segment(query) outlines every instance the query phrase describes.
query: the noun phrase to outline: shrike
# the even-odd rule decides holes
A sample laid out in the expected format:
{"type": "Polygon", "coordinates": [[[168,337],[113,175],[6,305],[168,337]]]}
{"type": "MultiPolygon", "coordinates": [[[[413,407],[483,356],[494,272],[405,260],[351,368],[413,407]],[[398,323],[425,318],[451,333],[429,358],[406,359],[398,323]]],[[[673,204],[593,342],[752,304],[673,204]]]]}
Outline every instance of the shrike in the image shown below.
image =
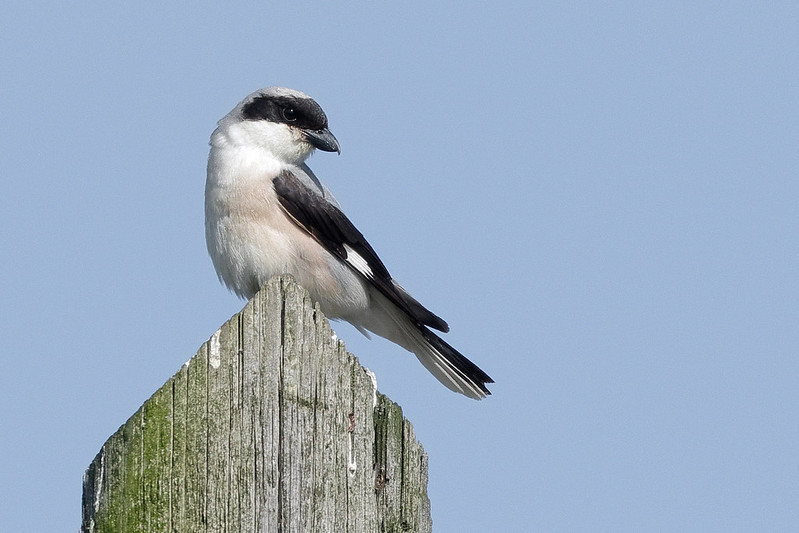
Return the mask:
{"type": "Polygon", "coordinates": [[[412,352],[435,377],[449,389],[479,400],[490,394],[485,384],[494,382],[485,372],[432,332],[431,328],[447,333],[449,325],[414,299],[392,277],[369,243],[342,211],[338,203],[305,163],[313,151],[340,152],[338,141],[329,130],[326,114],[313,99],[301,92],[287,88],[271,87],[253,92],[221,119],[211,137],[205,196],[206,236],[208,250],[220,280],[240,297],[249,299],[274,275],[290,273],[320,306],[326,317],[347,320],[363,333],[373,332],[412,352]]]}

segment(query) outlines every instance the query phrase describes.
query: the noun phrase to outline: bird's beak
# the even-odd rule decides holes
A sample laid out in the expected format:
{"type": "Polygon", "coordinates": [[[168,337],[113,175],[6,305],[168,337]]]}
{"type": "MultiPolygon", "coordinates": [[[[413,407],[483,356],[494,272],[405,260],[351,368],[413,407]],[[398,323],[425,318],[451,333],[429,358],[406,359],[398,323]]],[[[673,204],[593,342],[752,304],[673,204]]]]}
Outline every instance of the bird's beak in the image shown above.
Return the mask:
{"type": "Polygon", "coordinates": [[[334,135],[330,132],[328,128],[326,128],[319,130],[306,130],[303,132],[307,140],[316,148],[323,151],[340,153],[340,147],[338,142],[334,135]]]}

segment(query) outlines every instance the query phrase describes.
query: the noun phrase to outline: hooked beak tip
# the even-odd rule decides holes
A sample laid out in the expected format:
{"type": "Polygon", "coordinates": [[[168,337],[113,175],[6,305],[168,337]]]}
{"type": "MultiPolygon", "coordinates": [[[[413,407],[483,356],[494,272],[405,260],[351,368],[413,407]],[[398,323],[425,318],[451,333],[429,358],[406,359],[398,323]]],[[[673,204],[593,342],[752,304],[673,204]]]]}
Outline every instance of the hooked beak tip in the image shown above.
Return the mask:
{"type": "Polygon", "coordinates": [[[334,135],[330,132],[328,128],[323,128],[325,129],[313,131],[305,131],[305,138],[316,148],[323,151],[340,153],[340,146],[334,135]]]}

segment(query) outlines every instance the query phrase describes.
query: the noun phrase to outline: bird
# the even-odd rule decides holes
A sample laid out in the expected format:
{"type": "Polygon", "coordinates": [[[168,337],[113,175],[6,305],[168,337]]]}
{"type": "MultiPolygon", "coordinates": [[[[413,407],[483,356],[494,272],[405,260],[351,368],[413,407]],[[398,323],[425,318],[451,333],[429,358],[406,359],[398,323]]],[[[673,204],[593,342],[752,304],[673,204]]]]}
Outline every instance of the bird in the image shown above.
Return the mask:
{"type": "Polygon", "coordinates": [[[221,283],[241,298],[251,299],[272,276],[289,273],[306,290],[328,318],[347,321],[368,337],[370,332],[387,339],[409,351],[447,388],[471,398],[481,400],[491,393],[485,385],[494,382],[485,372],[432,331],[449,332],[449,327],[445,321],[423,306],[395,281],[370,244],[345,214],[331,192],[316,176],[305,161],[316,150],[341,153],[339,142],[329,129],[326,114],[318,103],[303,92],[283,87],[268,87],[252,92],[219,121],[210,138],[205,195],[205,225],[207,249],[221,283]]]}

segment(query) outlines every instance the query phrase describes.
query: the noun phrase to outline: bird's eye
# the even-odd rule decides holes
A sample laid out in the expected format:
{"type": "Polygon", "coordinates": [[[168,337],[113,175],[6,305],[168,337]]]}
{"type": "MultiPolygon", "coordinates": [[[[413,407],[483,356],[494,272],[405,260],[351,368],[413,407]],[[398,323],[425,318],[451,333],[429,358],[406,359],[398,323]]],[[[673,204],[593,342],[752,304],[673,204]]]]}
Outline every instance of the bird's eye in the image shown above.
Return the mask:
{"type": "Polygon", "coordinates": [[[297,120],[297,113],[295,109],[291,107],[284,107],[282,110],[282,116],[286,122],[293,122],[297,120]]]}

